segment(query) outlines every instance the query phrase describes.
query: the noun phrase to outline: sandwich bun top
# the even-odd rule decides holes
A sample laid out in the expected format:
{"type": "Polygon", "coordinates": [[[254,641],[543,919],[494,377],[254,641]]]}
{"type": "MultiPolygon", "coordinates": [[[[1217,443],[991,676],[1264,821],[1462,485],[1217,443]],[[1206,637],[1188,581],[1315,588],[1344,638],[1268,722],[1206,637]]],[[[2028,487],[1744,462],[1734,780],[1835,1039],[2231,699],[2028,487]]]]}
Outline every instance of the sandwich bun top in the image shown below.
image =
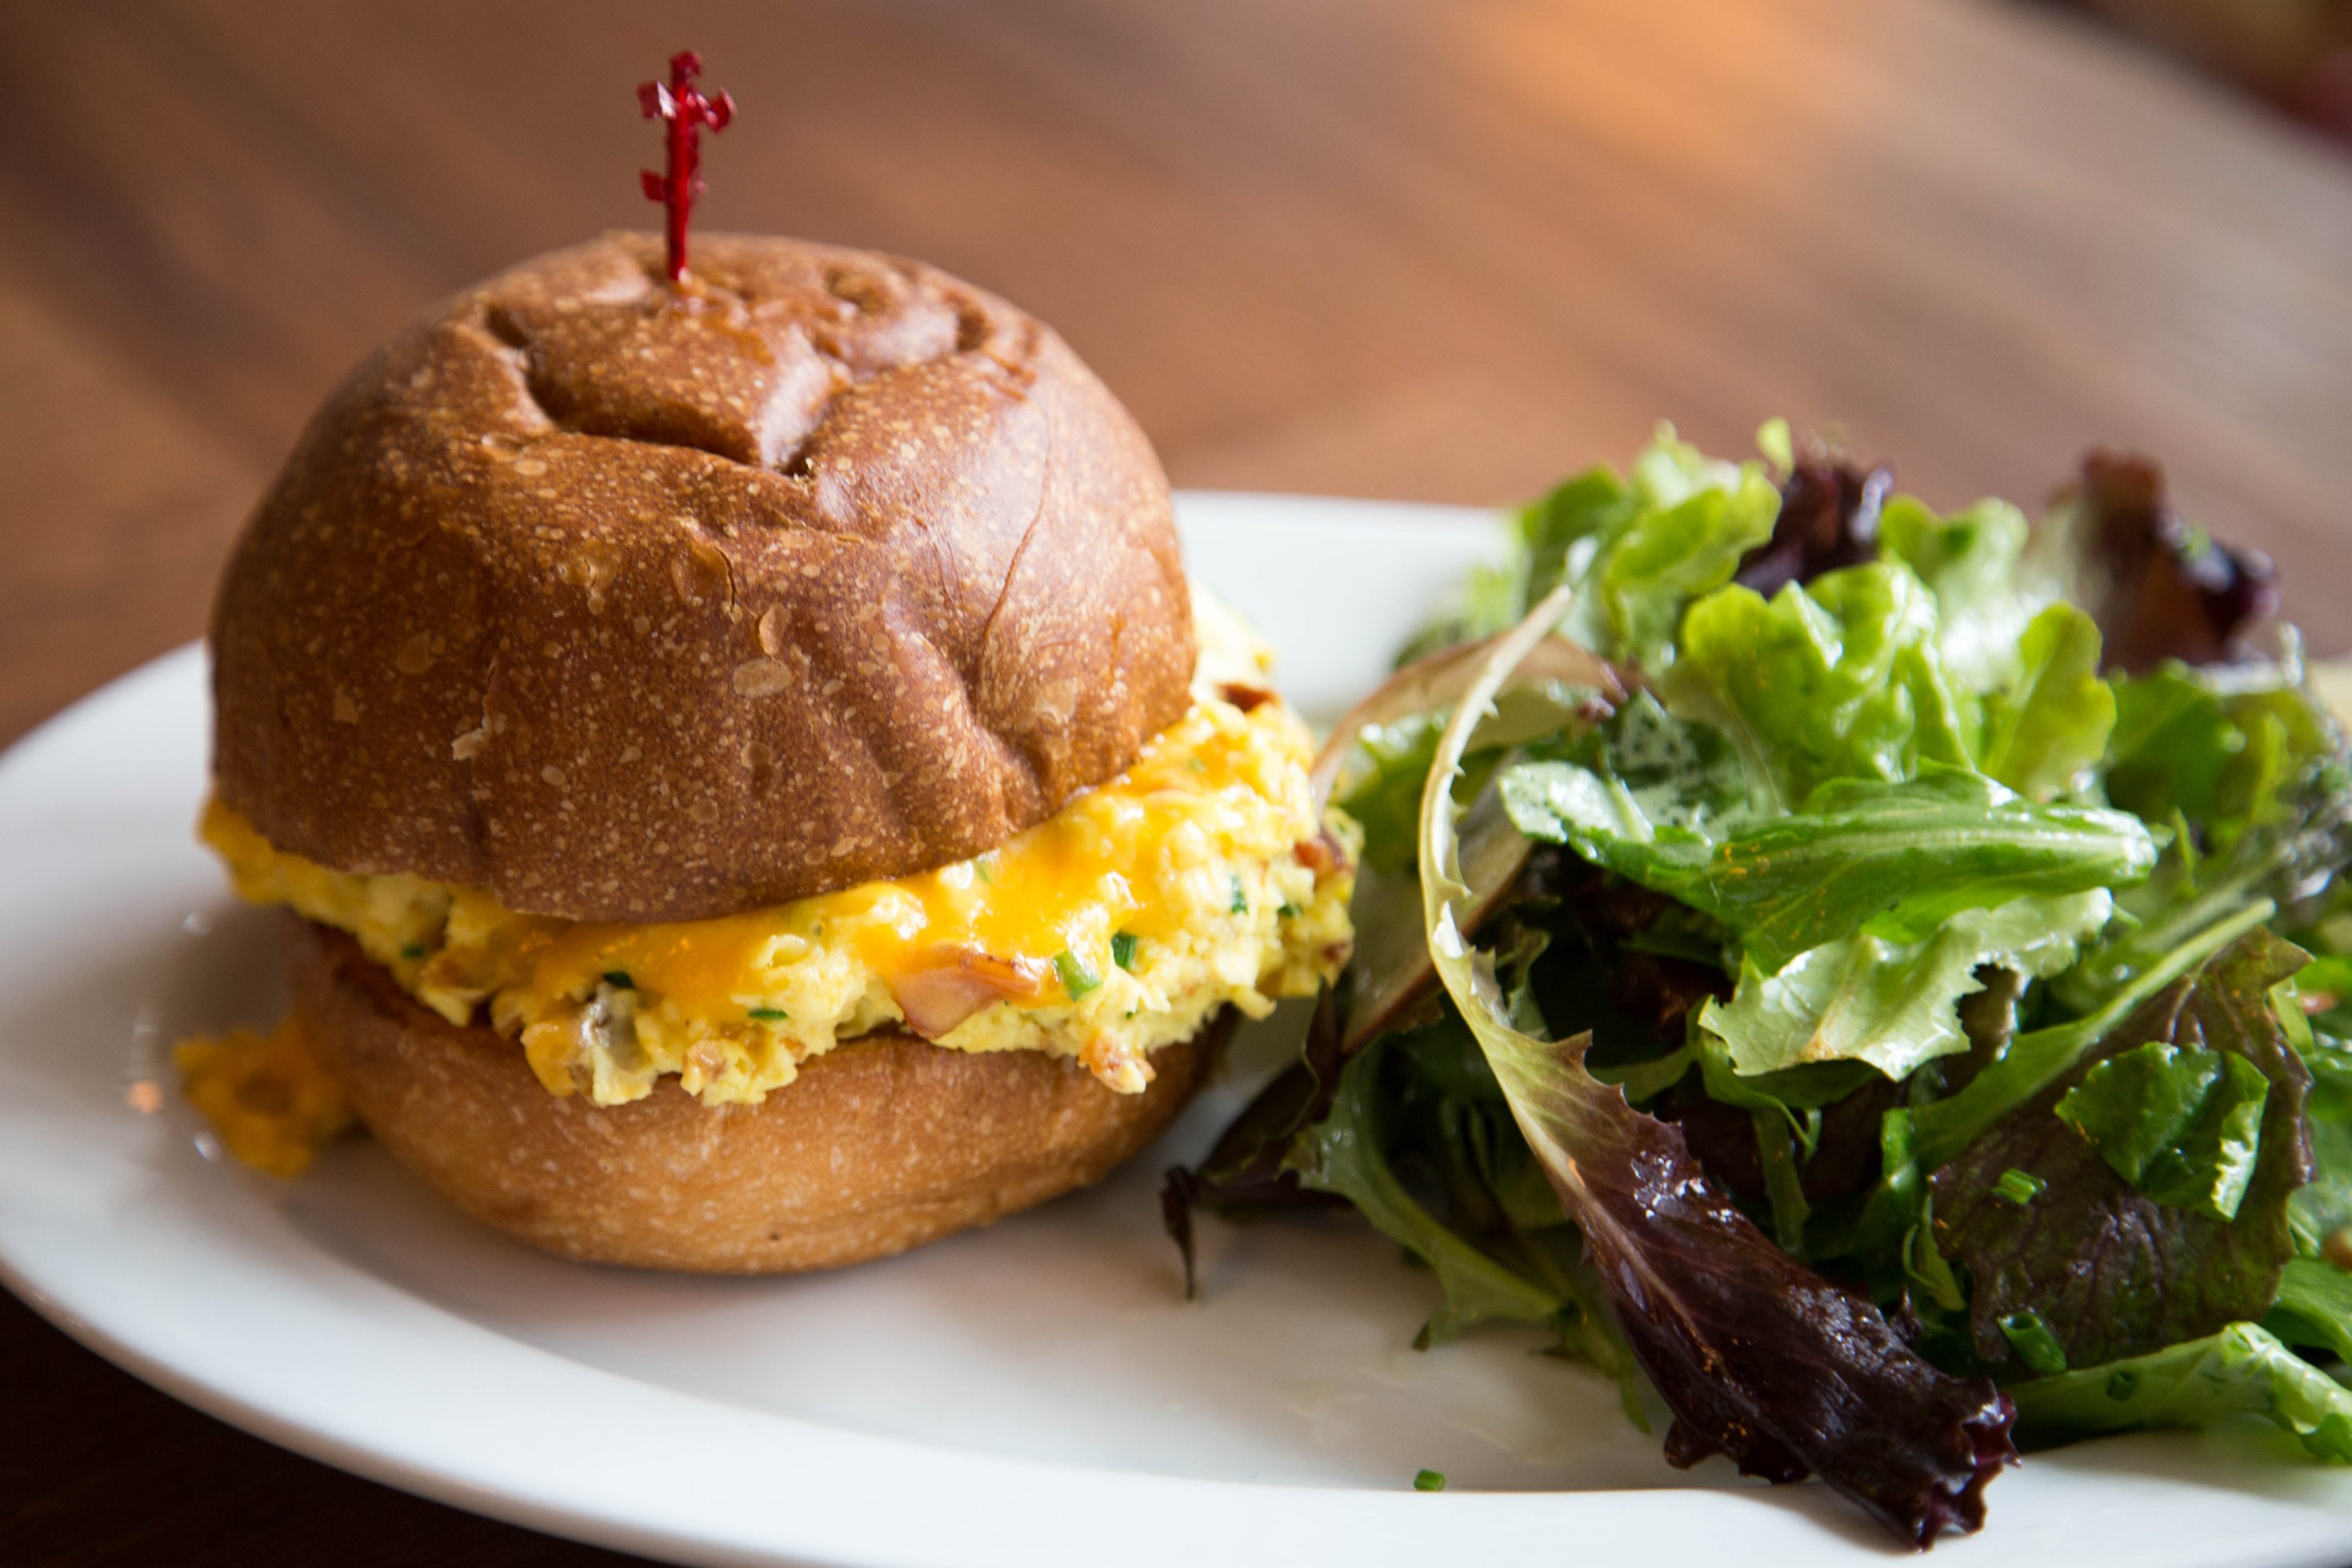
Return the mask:
{"type": "Polygon", "coordinates": [[[620,234],[528,262],[428,310],[359,368],[317,413],[235,548],[215,609],[215,790],[278,848],[353,873],[401,873],[484,889],[515,911],[636,922],[705,918],[947,864],[992,847],[1117,772],[1187,709],[1194,637],[1164,474],[1133,420],[1050,329],[1000,300],[916,262],[780,238],[701,236],[687,286],[666,284],[658,240],[620,234]]]}

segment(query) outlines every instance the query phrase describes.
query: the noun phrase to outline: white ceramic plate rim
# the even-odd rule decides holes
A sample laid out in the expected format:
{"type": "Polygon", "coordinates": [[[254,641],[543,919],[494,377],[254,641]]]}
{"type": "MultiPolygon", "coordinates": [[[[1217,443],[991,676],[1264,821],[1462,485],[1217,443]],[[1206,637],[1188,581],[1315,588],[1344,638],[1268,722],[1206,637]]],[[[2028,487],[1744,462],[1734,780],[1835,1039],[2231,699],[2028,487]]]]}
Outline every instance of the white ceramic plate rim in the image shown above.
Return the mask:
{"type": "MultiPolygon", "coordinates": [[[[1883,1556],[1884,1540],[1822,1489],[1416,1494],[1400,1489],[1276,1486],[1077,1468],[936,1447],[731,1406],[585,1366],[480,1328],[320,1251],[303,1252],[230,1204],[200,1233],[157,1224],[116,1148],[38,1093],[0,1105],[0,1279],[81,1342],[190,1404],[299,1452],[431,1498],[581,1540],[698,1563],[802,1563],[895,1568],[1097,1563],[1194,1568],[1206,1562],[1406,1563],[1506,1553],[1670,1563],[1738,1552],[1743,1564],[1883,1556]],[[620,1437],[693,1487],[621,1485],[595,1450],[620,1437]]],[[[2204,1456],[2137,1438],[2042,1459],[1997,1484],[1991,1535],[1944,1547],[2017,1562],[2317,1563],[2352,1557],[2352,1489],[2306,1466],[2255,1471],[2221,1460],[2252,1489],[2196,1484],[2204,1456]]],[[[109,713],[197,689],[202,656],[191,646],[142,668],[41,727],[0,761],[0,993],[69,959],[75,934],[127,919],[120,886],[83,889],[55,869],[71,858],[8,823],[10,803],[34,797],[108,736],[109,713]]],[[[1197,561],[1275,528],[1318,552],[1385,526],[1389,542],[1466,559],[1465,512],[1298,497],[1189,496],[1182,505],[1197,561]]],[[[186,770],[201,712],[153,741],[155,763],[186,770]]],[[[1261,582],[1228,585],[1247,610],[1283,586],[1261,582]]],[[[1334,606],[1290,616],[1295,626],[1346,616],[1345,593],[1334,606]]],[[[0,1026],[0,1063],[35,1049],[0,1026]]],[[[1402,623],[1390,617],[1356,634],[1387,640],[1402,623]]],[[[1334,564],[1342,589],[1362,568],[1334,564]]],[[[202,779],[185,779],[190,812],[202,779]]]]}

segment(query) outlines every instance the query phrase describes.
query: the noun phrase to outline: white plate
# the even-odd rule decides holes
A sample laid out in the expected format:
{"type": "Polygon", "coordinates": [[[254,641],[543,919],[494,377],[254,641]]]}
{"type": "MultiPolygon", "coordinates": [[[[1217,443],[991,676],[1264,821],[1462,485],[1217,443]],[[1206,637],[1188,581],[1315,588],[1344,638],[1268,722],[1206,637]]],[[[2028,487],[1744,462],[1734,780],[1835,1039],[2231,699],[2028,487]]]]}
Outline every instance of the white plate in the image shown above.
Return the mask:
{"type": "MultiPolygon", "coordinates": [[[[1202,1150],[1244,1091],[1228,1082],[1112,1183],[983,1232],[835,1275],[752,1282],[638,1275],[562,1264],[511,1245],[441,1207],[364,1140],[342,1144],[300,1182],[278,1184],[218,1159],[184,1106],[140,1114],[126,1096],[180,1033],[274,1016],[277,981],[265,921],[234,906],[190,831],[205,783],[206,712],[200,653],[186,648],[124,679],[32,734],[0,766],[0,1276],[40,1310],[102,1354],[205,1410],[315,1458],[446,1501],[573,1537],[689,1562],[910,1565],[1422,1563],[1463,1561],[1801,1563],[1885,1560],[1887,1542],[1820,1486],[1765,1489],[1714,1461],[1688,1476],[1668,1468],[1596,1375],[1528,1352],[1533,1339],[1496,1332],[1423,1355],[1408,1348],[1433,1288],[1369,1232],[1347,1223],[1204,1226],[1204,1299],[1185,1303],[1155,1206],[1160,1171],[1202,1150]],[[1423,1466],[1452,1478],[1442,1496],[1409,1489],[1423,1466]]],[[[2114,1440],[2035,1459],[1992,1487],[1990,1530],[1942,1552],[2000,1563],[2297,1564],[2352,1560],[2352,1477],[2315,1467],[2267,1429],[2114,1440]]],[[[1400,635],[1493,539],[1476,514],[1350,501],[1194,495],[1181,508],[1192,563],[1284,649],[1286,689],[1326,718],[1377,679],[1400,635]]],[[[1262,1071],[1283,1041],[1271,1025],[1241,1055],[1262,1071]]]]}

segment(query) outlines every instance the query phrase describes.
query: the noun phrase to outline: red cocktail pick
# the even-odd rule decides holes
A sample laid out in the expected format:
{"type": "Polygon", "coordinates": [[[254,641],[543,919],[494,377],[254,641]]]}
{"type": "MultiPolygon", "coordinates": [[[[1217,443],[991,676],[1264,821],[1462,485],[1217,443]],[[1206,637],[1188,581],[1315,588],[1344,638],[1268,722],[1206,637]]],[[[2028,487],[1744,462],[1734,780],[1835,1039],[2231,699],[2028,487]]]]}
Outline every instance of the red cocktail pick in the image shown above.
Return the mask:
{"type": "Polygon", "coordinates": [[[701,128],[707,126],[715,133],[724,131],[733,117],[732,99],[725,90],[708,98],[695,83],[702,68],[698,54],[684,50],[670,58],[670,82],[649,81],[636,89],[644,116],[666,121],[667,174],[643,171],[640,184],[646,198],[667,205],[667,272],[672,283],[682,282],[687,275],[688,230],[693,201],[707,189],[698,177],[698,140],[701,128]]]}

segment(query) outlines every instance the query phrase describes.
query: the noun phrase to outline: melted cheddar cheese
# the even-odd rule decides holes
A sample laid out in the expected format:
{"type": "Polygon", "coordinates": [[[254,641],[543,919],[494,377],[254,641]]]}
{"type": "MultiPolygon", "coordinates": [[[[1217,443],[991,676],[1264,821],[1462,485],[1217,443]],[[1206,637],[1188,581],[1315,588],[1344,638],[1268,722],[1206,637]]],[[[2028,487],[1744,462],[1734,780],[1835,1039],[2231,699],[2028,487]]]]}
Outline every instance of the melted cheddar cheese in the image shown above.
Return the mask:
{"type": "Polygon", "coordinates": [[[178,1042],[173,1051],[187,1099],[207,1120],[223,1146],[244,1164],[273,1175],[290,1178],[307,1169],[320,1149],[354,1123],[354,1115],[337,1080],[319,1058],[297,1018],[289,1016],[268,1034],[236,1028],[220,1036],[200,1036],[178,1042]]]}
{"type": "Polygon", "coordinates": [[[1078,1058],[1114,1090],[1138,1092],[1151,1079],[1150,1050],[1191,1036],[1225,1005],[1262,1016],[1278,996],[1311,994],[1348,954],[1356,830],[1338,813],[1318,820],[1308,780],[1313,742],[1301,720],[1256,684],[1266,660],[1254,647],[1237,665],[1233,634],[1203,613],[1203,663],[1190,710],[1122,773],[989,853],[938,869],[711,920],[653,924],[580,922],[507,911],[485,892],[406,876],[347,874],[276,849],[238,814],[216,801],[207,807],[202,835],[226,863],[237,893],[349,932],[416,998],[460,1026],[484,1009],[494,1026],[516,1037],[548,1090],[612,1105],[643,1097],[667,1074],[709,1103],[755,1102],[793,1079],[800,1062],[876,1028],[899,1025],[954,1050],[1035,1049],[1078,1058]]]}

